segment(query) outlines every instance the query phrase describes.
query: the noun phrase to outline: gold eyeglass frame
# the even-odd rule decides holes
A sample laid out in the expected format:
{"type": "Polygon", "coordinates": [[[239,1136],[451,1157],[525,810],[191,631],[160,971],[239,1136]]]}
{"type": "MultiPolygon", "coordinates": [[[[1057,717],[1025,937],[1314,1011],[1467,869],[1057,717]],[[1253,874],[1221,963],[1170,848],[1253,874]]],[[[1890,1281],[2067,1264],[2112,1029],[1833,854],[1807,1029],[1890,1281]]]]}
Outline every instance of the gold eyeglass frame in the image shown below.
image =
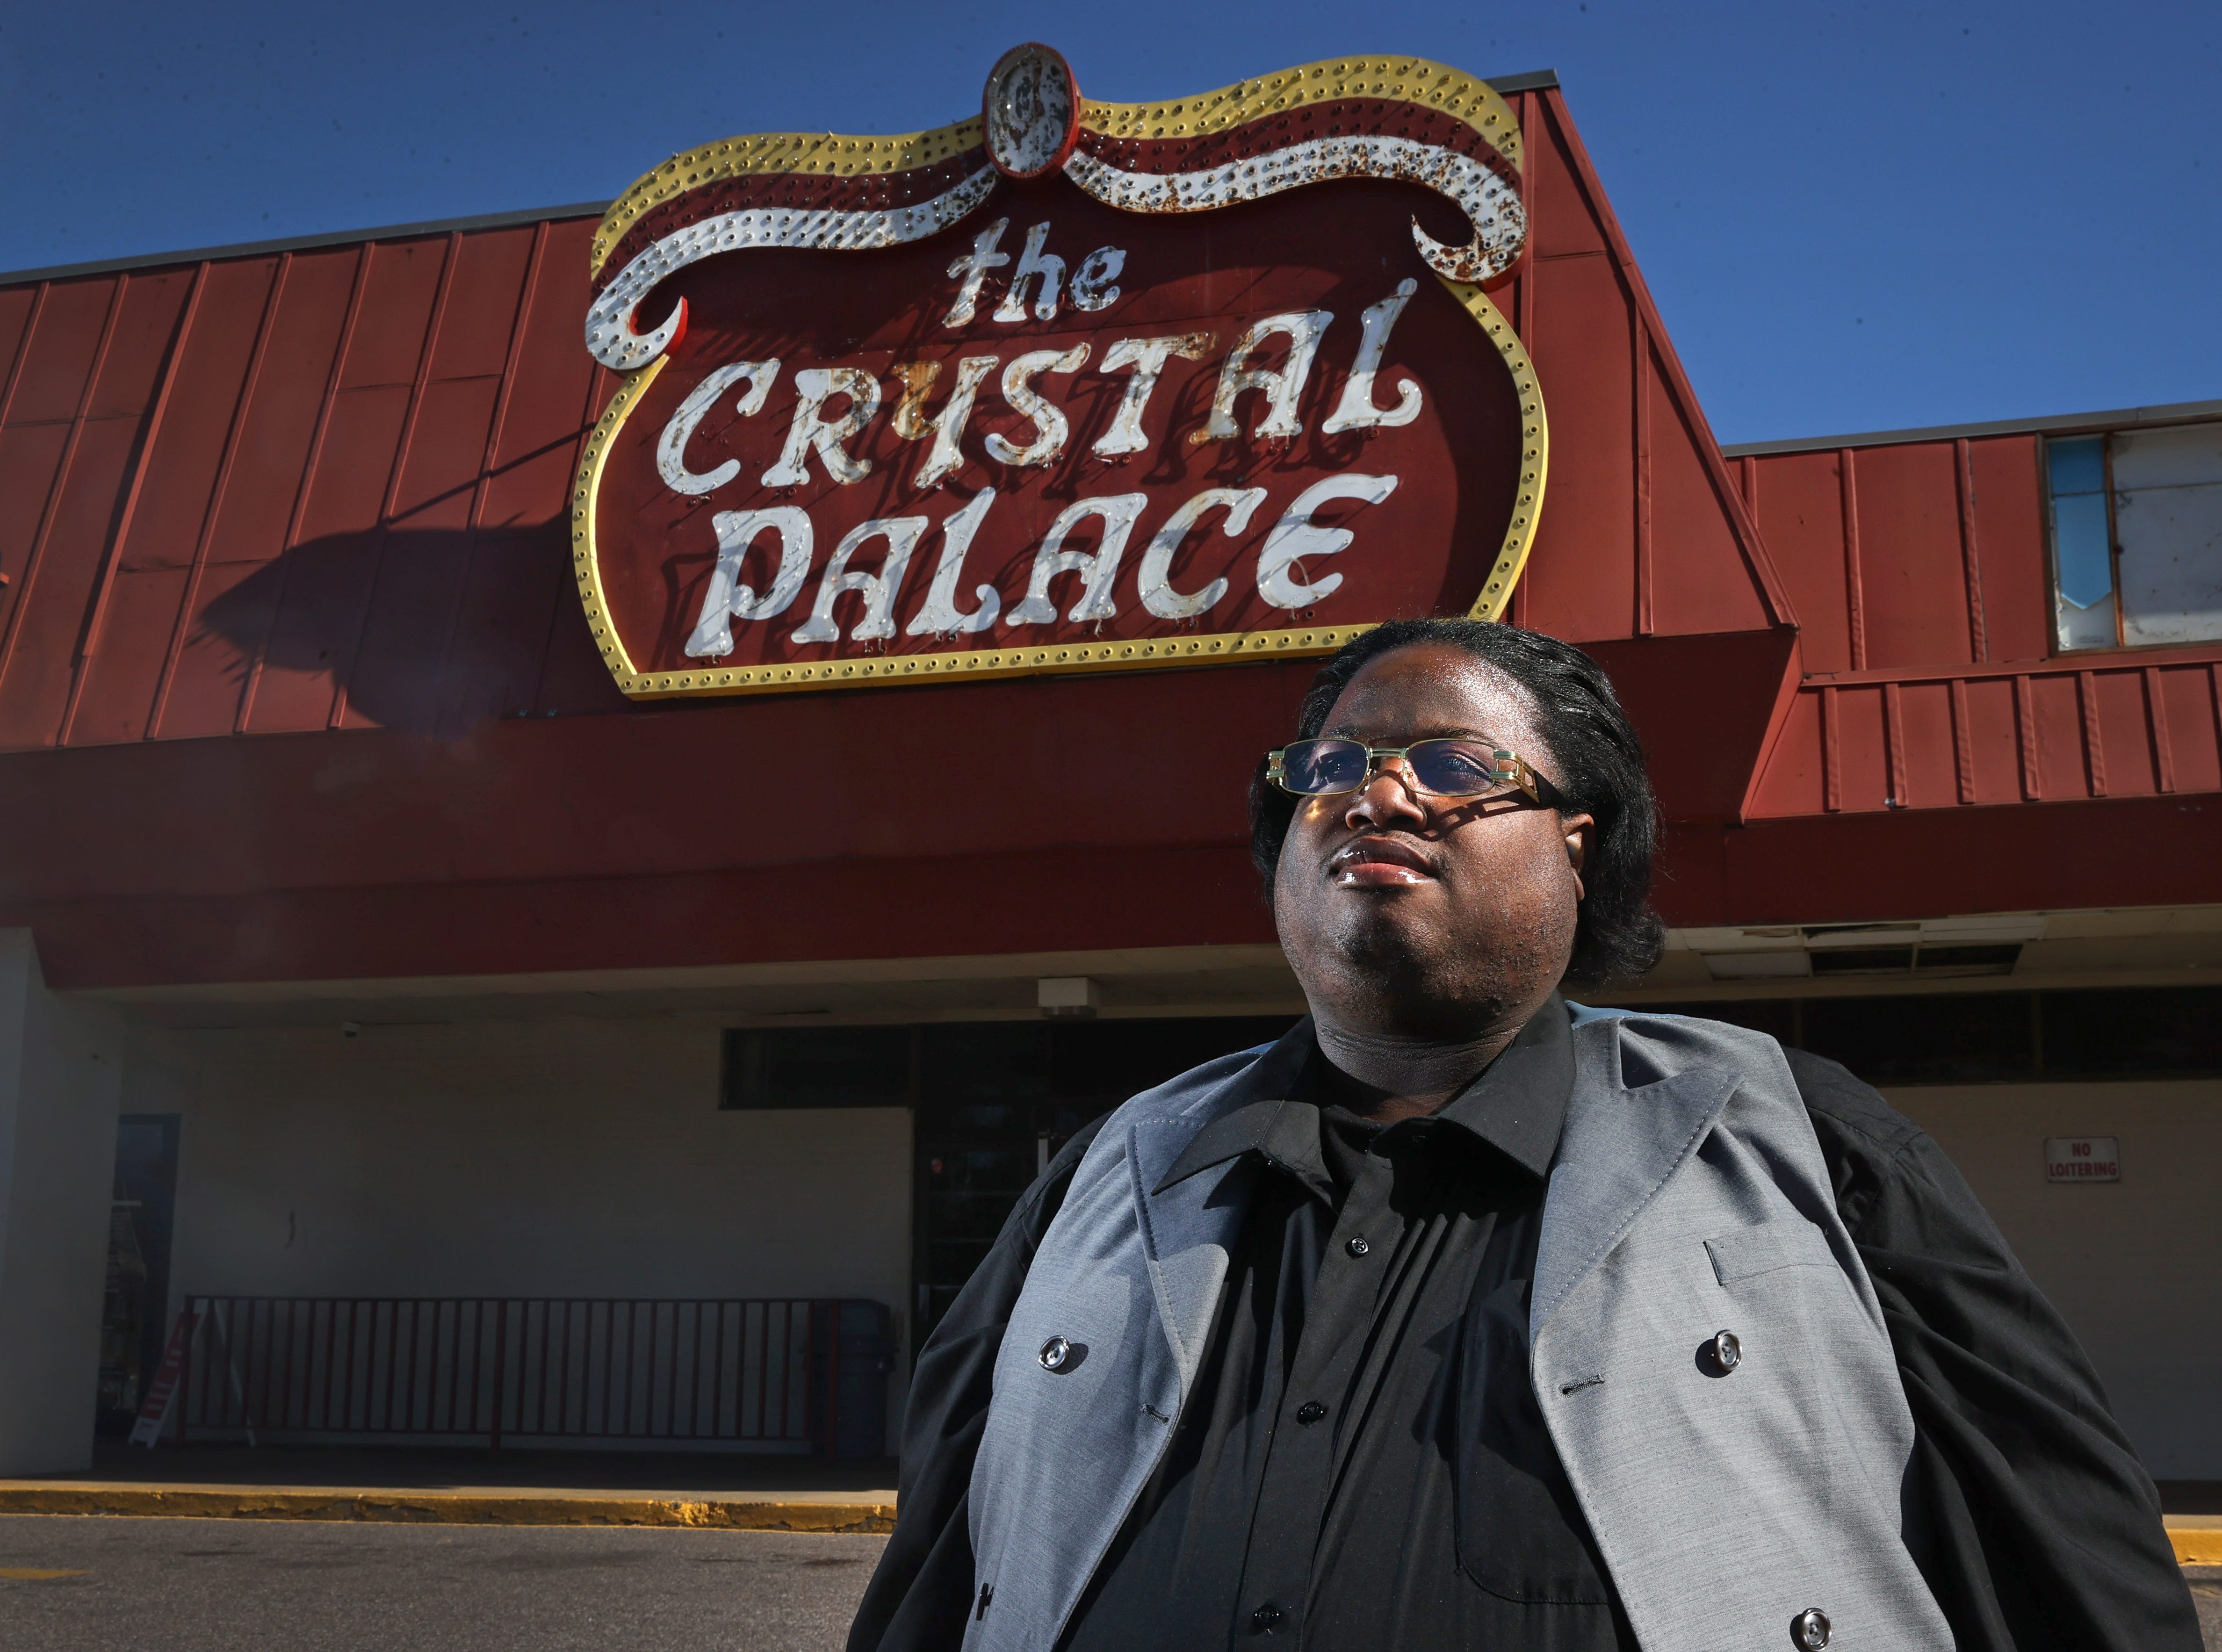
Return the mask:
{"type": "MultiPolygon", "coordinates": [[[[1284,763],[1288,746],[1267,752],[1267,780],[1291,795],[1301,798],[1343,796],[1364,790],[1381,770],[1384,759],[1405,757],[1420,744],[1455,742],[1455,737],[1434,737],[1399,748],[1364,747],[1368,762],[1365,775],[1356,785],[1338,791],[1299,792],[1288,784],[1284,763]]],[[[1501,782],[1508,782],[1539,805],[1546,801],[1541,794],[1546,788],[1557,795],[1556,787],[1514,751],[1491,743],[1492,770],[1501,782]]],[[[1460,801],[1492,795],[1497,788],[1461,794],[1439,792],[1420,787],[1415,777],[1400,782],[1416,795],[1460,801]]],[[[1337,738],[1342,737],[1311,737],[1315,739],[1337,738]]],[[[1357,746],[1362,743],[1353,739],[1346,742],[1357,746]]]]}

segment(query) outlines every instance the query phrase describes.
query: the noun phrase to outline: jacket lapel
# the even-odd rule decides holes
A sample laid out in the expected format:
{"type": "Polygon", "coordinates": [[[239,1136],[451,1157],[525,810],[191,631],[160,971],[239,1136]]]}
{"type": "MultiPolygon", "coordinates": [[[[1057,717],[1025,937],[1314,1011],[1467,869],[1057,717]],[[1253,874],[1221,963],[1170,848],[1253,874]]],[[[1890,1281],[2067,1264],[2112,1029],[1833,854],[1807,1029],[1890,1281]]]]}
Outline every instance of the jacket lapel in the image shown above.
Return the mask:
{"type": "Polygon", "coordinates": [[[1190,1175],[1160,1192],[1152,1192],[1191,1139],[1218,1109],[1210,1107],[1181,1117],[1139,1119],[1132,1127],[1130,1154],[1140,1231],[1157,1308],[1177,1366],[1183,1399],[1190,1388],[1227,1272],[1229,1252],[1239,1231],[1247,1202],[1242,1195],[1251,1178],[1236,1175],[1238,1159],[1190,1175]]]}
{"type": "Polygon", "coordinates": [[[1632,1090],[1621,1084],[1618,1027],[1603,1017],[1575,1028],[1575,1086],[1547,1197],[1531,1300],[1530,1335],[1533,1341],[1566,1296],[1608,1253],[1707,1134],[1740,1082],[1737,1074],[1715,1066],[1692,1067],[1632,1090]]]}

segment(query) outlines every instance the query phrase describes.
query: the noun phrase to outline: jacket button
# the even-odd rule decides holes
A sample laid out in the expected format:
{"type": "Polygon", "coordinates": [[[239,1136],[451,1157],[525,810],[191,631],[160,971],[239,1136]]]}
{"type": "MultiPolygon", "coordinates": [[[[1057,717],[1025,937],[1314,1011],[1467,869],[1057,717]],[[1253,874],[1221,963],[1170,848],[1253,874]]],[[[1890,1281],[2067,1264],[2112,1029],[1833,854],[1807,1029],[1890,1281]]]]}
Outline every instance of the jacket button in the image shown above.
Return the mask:
{"type": "Polygon", "coordinates": [[[1051,1336],[1044,1343],[1038,1355],[1039,1363],[1047,1371],[1056,1372],[1066,1366],[1070,1355],[1070,1345],[1066,1338],[1060,1336],[1051,1336]]]}
{"type": "Polygon", "coordinates": [[[1301,1424],[1309,1425],[1315,1423],[1325,1417],[1328,1409],[1321,1403],[1315,1400],[1305,1404],[1296,1413],[1296,1421],[1301,1424]]]}
{"type": "Polygon", "coordinates": [[[1358,1235],[1347,1241],[1345,1247],[1348,1255],[1353,1258],[1363,1258],[1370,1253],[1370,1243],[1363,1235],[1358,1235]]]}
{"type": "Polygon", "coordinates": [[[1281,1609],[1270,1602],[1257,1607],[1251,1615],[1251,1624],[1254,1633],[1271,1634],[1285,1616],[1281,1609]]]}
{"type": "MultiPolygon", "coordinates": [[[[1723,1329],[1718,1332],[1704,1344],[1702,1352],[1709,1374],[1723,1378],[1734,1372],[1741,1363],[1741,1346],[1739,1339],[1730,1331],[1723,1329]]],[[[1825,1618],[1822,1633],[1826,1634],[1825,1618]]]]}
{"type": "Polygon", "coordinates": [[[1820,1652],[1830,1644],[1831,1627],[1829,1617],[1817,1608],[1808,1608],[1792,1619],[1792,1629],[1793,1644],[1804,1652],[1820,1652]]]}

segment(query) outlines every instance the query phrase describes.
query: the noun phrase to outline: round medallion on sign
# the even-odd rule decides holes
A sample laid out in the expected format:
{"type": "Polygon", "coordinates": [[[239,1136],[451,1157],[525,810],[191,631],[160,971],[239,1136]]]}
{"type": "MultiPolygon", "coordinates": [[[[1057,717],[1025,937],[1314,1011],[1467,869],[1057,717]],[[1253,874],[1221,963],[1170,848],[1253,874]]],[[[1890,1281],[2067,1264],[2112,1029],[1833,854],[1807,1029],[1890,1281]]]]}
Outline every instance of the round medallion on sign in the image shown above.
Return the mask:
{"type": "Polygon", "coordinates": [[[1010,49],[997,61],[986,84],[982,116],[986,147],[992,163],[1004,176],[1020,180],[1039,178],[1061,168],[1072,152],[1079,129],[1080,97],[1070,66],[1058,51],[1031,41],[1010,49]]]}

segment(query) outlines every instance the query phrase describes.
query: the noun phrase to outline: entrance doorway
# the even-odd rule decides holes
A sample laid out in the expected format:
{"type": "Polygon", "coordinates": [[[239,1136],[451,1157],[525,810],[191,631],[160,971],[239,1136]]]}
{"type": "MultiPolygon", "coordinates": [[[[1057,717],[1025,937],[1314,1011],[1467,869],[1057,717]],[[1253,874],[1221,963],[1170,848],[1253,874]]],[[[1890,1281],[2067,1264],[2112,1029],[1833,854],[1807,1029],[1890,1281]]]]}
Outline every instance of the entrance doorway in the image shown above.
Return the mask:
{"type": "Polygon", "coordinates": [[[985,1255],[1020,1197],[1071,1134],[1131,1096],[1208,1060],[1278,1039],[1296,1018],[1285,1016],[1058,1021],[930,1025],[920,1029],[916,1131],[914,1274],[919,1343],[938,1321],[985,1255]]]}
{"type": "Polygon", "coordinates": [[[1272,1041],[1289,1030],[1295,1016],[1035,1021],[732,1030],[726,1034],[723,1105],[731,1108],[906,1107],[914,1113],[913,1354],[984,1258],[1014,1204],[1051,1157],[1081,1127],[1143,1090],[1212,1058],[1272,1041]]]}
{"type": "Polygon", "coordinates": [[[96,1429],[104,1435],[128,1435],[161,1356],[166,1324],[175,1193],[179,1115],[127,1115],[119,1119],[103,1314],[96,1429]]]}

